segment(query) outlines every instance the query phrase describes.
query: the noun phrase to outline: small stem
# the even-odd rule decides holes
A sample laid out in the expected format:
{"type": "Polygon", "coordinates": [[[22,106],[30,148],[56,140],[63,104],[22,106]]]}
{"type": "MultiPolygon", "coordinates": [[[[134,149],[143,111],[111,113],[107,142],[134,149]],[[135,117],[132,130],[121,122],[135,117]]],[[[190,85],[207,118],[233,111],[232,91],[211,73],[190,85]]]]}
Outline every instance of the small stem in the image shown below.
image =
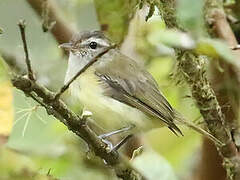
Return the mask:
{"type": "Polygon", "coordinates": [[[54,100],[59,99],[62,94],[67,90],[72,82],[84,72],[86,71],[88,67],[89,67],[97,61],[97,60],[111,49],[113,49],[117,46],[115,45],[113,45],[111,46],[102,52],[100,53],[96,56],[90,61],[81,69],[76,74],[76,75],[72,77],[74,78],[72,78],[61,88],[55,96],[54,100]]]}
{"type": "Polygon", "coordinates": [[[27,66],[27,70],[28,76],[29,79],[34,81],[35,80],[31,66],[31,63],[29,57],[27,45],[25,33],[25,29],[26,25],[25,20],[20,20],[18,24],[21,34],[23,44],[25,55],[25,62],[27,66]]]}

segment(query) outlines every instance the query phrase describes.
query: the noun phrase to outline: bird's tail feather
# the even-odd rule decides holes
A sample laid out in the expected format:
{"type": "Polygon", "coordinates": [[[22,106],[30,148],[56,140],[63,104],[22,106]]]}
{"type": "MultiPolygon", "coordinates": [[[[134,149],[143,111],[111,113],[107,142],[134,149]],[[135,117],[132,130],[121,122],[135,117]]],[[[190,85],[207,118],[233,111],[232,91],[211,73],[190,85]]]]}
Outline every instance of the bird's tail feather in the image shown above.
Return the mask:
{"type": "Polygon", "coordinates": [[[180,113],[175,110],[175,123],[177,124],[184,125],[194,130],[202,135],[204,135],[204,136],[209,138],[210,139],[214,142],[220,144],[218,145],[223,145],[223,143],[211,134],[205,130],[199,127],[192,122],[189,121],[184,118],[180,113]]]}

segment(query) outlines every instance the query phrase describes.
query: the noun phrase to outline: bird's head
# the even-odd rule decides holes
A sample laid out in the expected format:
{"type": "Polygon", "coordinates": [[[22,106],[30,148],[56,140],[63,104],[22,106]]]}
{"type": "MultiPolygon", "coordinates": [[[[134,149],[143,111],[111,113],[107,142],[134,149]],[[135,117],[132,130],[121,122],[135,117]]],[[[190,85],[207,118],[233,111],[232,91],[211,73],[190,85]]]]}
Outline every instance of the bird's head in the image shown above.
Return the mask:
{"type": "Polygon", "coordinates": [[[81,69],[90,61],[99,54],[103,52],[107,49],[113,45],[109,39],[100,31],[85,31],[78,34],[74,35],[70,42],[68,43],[61,44],[59,47],[69,51],[69,56],[68,67],[65,79],[65,83],[66,82],[74,76],[81,69]]]}
{"type": "Polygon", "coordinates": [[[59,47],[71,52],[69,53],[77,57],[81,60],[83,58],[92,58],[103,51],[107,49],[106,48],[110,47],[112,44],[108,38],[100,31],[84,31],[73,36],[73,37],[69,43],[64,43],[59,46],[59,47]]]}

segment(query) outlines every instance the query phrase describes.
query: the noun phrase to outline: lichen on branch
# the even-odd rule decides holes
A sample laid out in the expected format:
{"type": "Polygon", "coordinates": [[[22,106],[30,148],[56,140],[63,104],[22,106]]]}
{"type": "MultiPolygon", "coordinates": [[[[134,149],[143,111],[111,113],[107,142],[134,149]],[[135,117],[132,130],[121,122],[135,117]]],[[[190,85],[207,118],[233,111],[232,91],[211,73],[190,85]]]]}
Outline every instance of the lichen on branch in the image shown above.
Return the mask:
{"type": "MultiPolygon", "coordinates": [[[[175,49],[176,57],[178,61],[178,69],[182,74],[185,80],[188,84],[191,90],[192,96],[194,98],[202,116],[203,116],[206,126],[210,132],[214,136],[224,143],[223,146],[216,144],[215,145],[223,159],[223,164],[228,173],[228,178],[236,180],[240,178],[240,159],[236,148],[232,140],[231,136],[230,131],[226,125],[225,118],[222,111],[215,94],[207,78],[204,62],[201,57],[194,52],[190,50],[183,50],[175,49]]],[[[168,28],[171,28],[183,30],[177,21],[176,14],[176,0],[162,0],[154,2],[160,11],[163,18],[168,28]]]]}

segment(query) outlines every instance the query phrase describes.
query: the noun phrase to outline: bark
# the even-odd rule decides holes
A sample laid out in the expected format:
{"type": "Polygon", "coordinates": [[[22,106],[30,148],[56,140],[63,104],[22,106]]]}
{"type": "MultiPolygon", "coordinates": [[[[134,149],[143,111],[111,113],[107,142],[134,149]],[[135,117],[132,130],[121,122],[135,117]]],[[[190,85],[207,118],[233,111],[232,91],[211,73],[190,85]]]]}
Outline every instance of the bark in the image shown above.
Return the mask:
{"type": "Polygon", "coordinates": [[[219,155],[217,150],[213,143],[208,139],[204,137],[202,145],[201,160],[199,165],[198,166],[194,175],[191,179],[198,180],[225,180],[226,178],[226,172],[222,165],[222,159],[219,155]]]}
{"type": "Polygon", "coordinates": [[[55,99],[55,94],[44,87],[29,79],[23,76],[13,75],[12,78],[12,82],[13,86],[24,92],[26,96],[30,97],[43,106],[49,115],[52,115],[68,127],[68,129],[84,140],[95,154],[104,160],[109,166],[109,168],[113,168],[115,171],[117,176],[123,179],[129,180],[133,180],[144,179],[139,173],[132,169],[118,153],[118,152],[114,150],[110,152],[107,146],[88,126],[85,118],[81,118],[69,109],[68,108],[63,101],[59,99],[55,99]]]}
{"type": "MultiPolygon", "coordinates": [[[[212,135],[213,135],[225,144],[222,146],[215,144],[219,154],[223,160],[223,165],[226,170],[228,179],[240,179],[240,159],[236,148],[231,136],[231,129],[228,128],[226,120],[224,114],[214,91],[210,85],[210,83],[206,76],[204,62],[198,55],[191,51],[177,50],[175,50],[179,66],[179,70],[182,74],[185,80],[188,84],[191,90],[192,96],[194,98],[202,116],[203,116],[206,126],[212,135]]],[[[161,0],[160,3],[156,3],[168,28],[183,29],[178,25],[175,13],[175,0],[161,0]]],[[[202,161],[206,167],[206,162],[202,161]]],[[[203,152],[206,152],[206,149],[203,149],[203,152]]]]}
{"type": "MultiPolygon", "coordinates": [[[[88,116],[83,116],[81,117],[70,110],[60,98],[60,95],[68,88],[70,84],[76,77],[70,81],[67,85],[63,86],[58,93],[55,93],[42,86],[37,83],[33,73],[34,72],[31,66],[31,61],[29,58],[28,53],[27,42],[25,36],[25,24],[20,20],[19,27],[23,43],[25,56],[25,65],[27,65],[27,76],[22,76],[16,75],[12,72],[12,82],[13,86],[24,92],[27,97],[30,97],[38,103],[43,107],[44,107],[48,114],[53,116],[61,122],[68,127],[68,129],[84,140],[87,144],[90,149],[108,165],[108,167],[114,169],[117,177],[128,180],[137,180],[143,179],[143,176],[131,167],[122,156],[120,156],[116,149],[110,149],[106,143],[99,138],[95,132],[89,127],[87,122],[89,118],[88,116]]],[[[91,62],[94,62],[105,53],[100,54],[91,62]]],[[[76,74],[80,76],[80,71],[76,74]]]]}
{"type": "Polygon", "coordinates": [[[75,32],[71,26],[65,21],[57,7],[54,1],[38,0],[27,0],[27,1],[29,4],[41,18],[43,18],[42,15],[43,15],[43,11],[47,11],[48,12],[44,18],[47,18],[47,21],[52,22],[56,22],[54,26],[51,28],[50,29],[51,32],[59,44],[67,42],[71,39],[72,35],[76,33],[75,32]],[[48,2],[47,6],[44,6],[43,2],[44,3],[48,2]]]}
{"type": "MultiPolygon", "coordinates": [[[[239,75],[239,69],[230,64],[227,63],[223,60],[219,60],[220,65],[224,72],[220,72],[216,66],[215,62],[211,62],[211,83],[214,90],[216,92],[217,98],[224,114],[226,123],[232,133],[238,133],[239,126],[238,117],[240,92],[239,91],[240,86],[239,75]]],[[[221,1],[210,1],[208,0],[205,7],[206,22],[208,23],[208,31],[213,37],[217,37],[225,41],[230,47],[234,47],[238,44],[234,34],[228,22],[225,14],[223,10],[222,3],[221,1]]],[[[217,155],[216,147],[210,142],[206,139],[204,139],[202,149],[202,158],[199,164],[199,170],[198,174],[197,179],[202,180],[206,179],[207,176],[211,179],[226,179],[226,171],[219,165],[222,161],[221,157],[217,155]],[[205,161],[209,159],[212,161],[205,161]],[[213,172],[220,172],[218,173],[211,173],[213,172]],[[214,156],[216,158],[210,158],[214,156]],[[204,168],[207,166],[209,168],[204,168]]],[[[240,51],[238,50],[233,51],[236,58],[240,58],[240,51]]]]}

